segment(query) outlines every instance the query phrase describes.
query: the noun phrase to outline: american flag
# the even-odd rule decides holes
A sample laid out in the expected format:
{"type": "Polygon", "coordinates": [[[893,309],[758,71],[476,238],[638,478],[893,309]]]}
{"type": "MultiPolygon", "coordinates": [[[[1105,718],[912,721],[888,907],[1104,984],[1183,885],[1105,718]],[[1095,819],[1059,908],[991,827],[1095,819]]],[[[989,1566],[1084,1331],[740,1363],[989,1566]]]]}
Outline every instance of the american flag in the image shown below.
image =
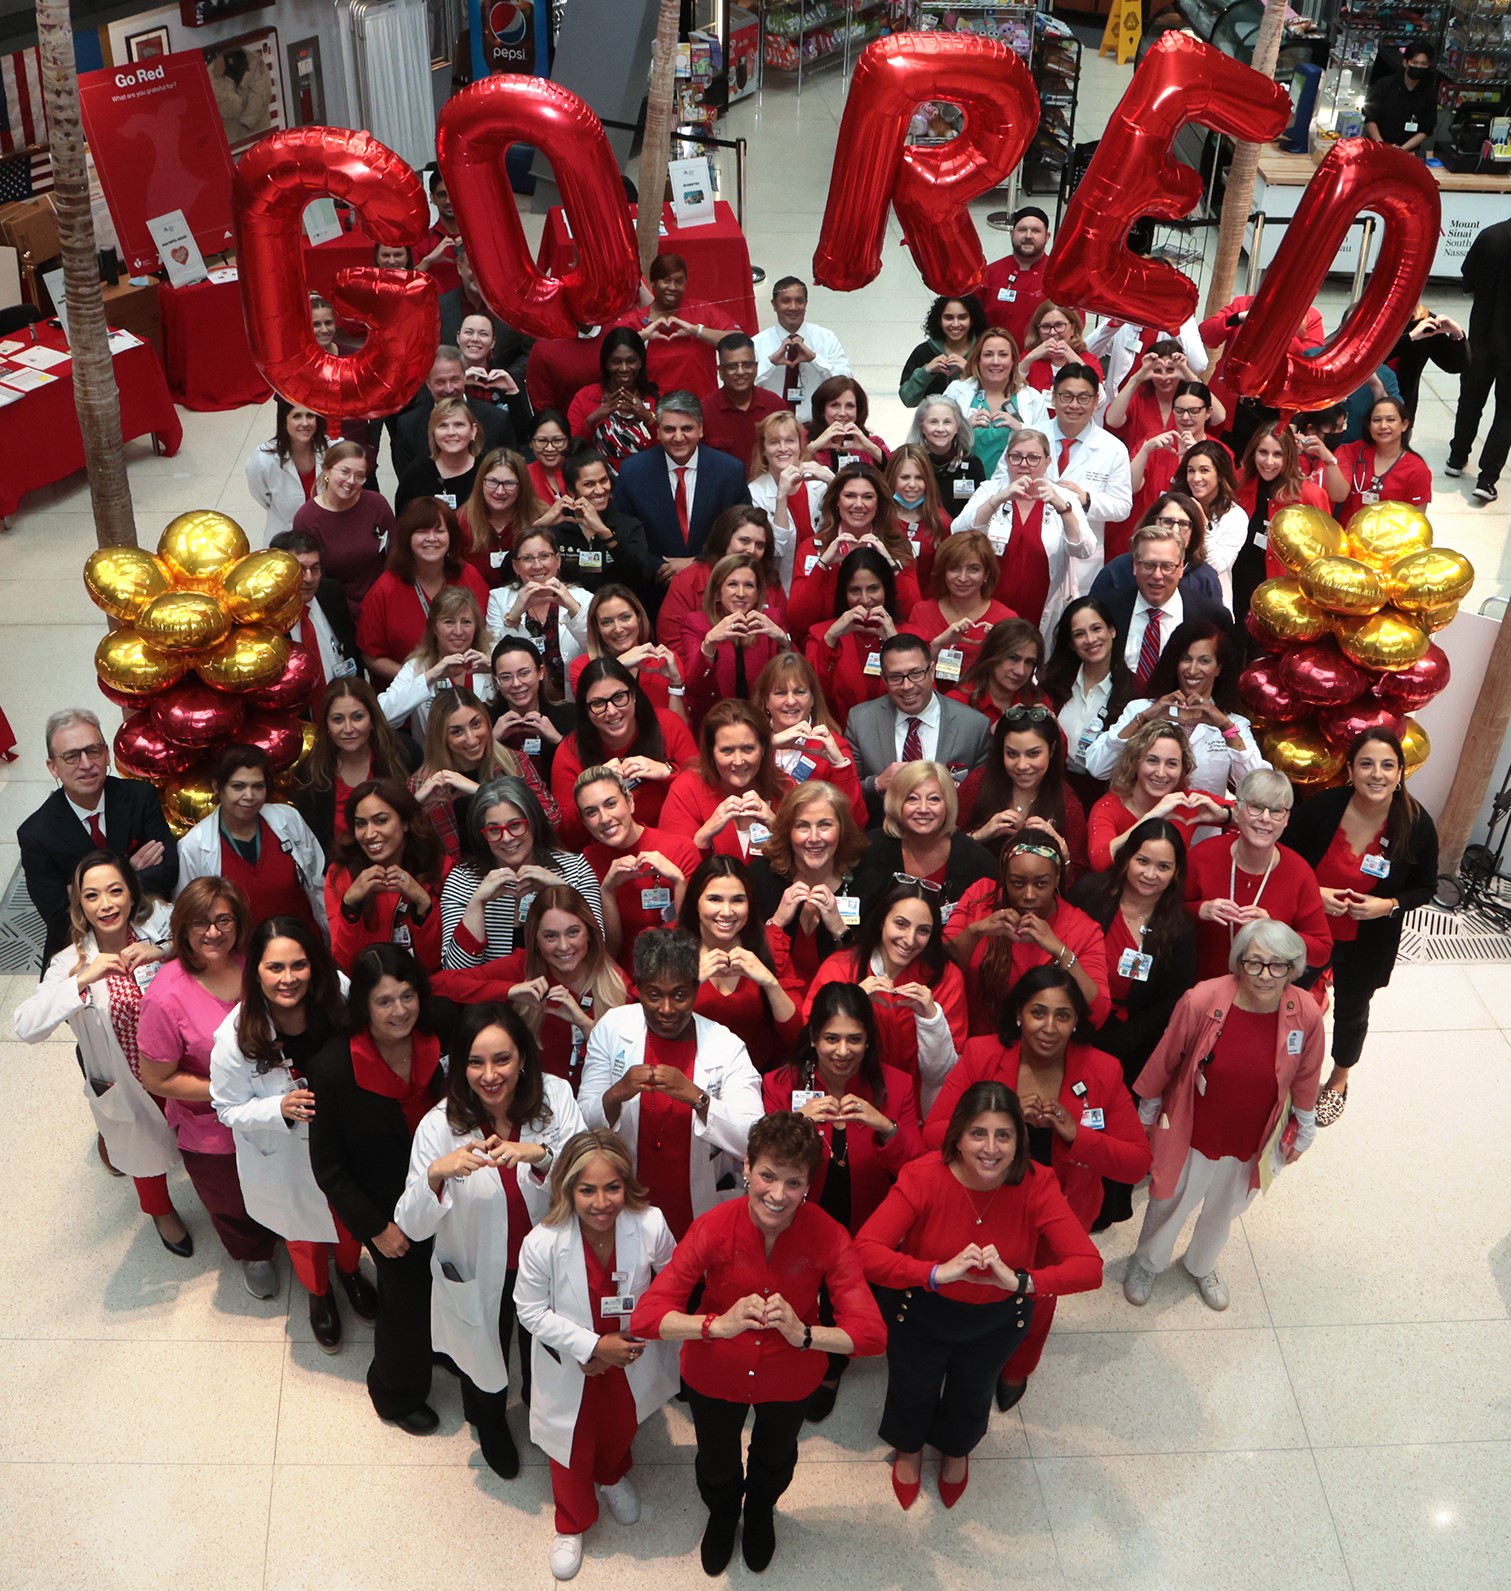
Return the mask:
{"type": "Polygon", "coordinates": [[[47,192],[53,187],[51,160],[46,147],[47,135],[38,49],[33,48],[0,57],[0,202],[10,202],[47,192]]]}

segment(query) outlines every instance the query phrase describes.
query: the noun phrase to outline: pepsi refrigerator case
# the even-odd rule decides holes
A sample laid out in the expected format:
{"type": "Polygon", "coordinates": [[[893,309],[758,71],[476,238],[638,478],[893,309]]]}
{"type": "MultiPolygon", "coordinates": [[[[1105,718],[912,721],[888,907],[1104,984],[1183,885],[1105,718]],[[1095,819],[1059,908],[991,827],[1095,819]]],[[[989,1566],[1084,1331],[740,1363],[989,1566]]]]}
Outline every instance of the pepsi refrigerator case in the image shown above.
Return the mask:
{"type": "Polygon", "coordinates": [[[549,15],[544,5],[537,11],[536,0],[468,0],[474,80],[496,73],[545,76],[550,76],[549,15]]]}

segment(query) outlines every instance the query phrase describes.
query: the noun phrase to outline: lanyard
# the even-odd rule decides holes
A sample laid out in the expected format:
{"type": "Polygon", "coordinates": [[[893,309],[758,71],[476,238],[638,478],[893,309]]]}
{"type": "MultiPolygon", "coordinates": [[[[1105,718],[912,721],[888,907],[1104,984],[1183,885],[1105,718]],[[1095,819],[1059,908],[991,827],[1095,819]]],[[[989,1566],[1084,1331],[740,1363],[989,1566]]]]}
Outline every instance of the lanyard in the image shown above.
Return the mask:
{"type": "MultiPolygon", "coordinates": [[[[1278,863],[1278,847],[1275,847],[1265,870],[1251,905],[1258,905],[1271,874],[1278,863]]],[[[1230,898],[1236,902],[1236,877],[1237,873],[1236,854],[1232,854],[1230,861],[1230,898]]],[[[1230,944],[1236,932],[1236,925],[1229,923],[1230,944]]]]}
{"type": "Polygon", "coordinates": [[[414,581],[413,586],[414,590],[421,607],[422,613],[427,620],[430,610],[430,603],[419,581],[414,581]]]}

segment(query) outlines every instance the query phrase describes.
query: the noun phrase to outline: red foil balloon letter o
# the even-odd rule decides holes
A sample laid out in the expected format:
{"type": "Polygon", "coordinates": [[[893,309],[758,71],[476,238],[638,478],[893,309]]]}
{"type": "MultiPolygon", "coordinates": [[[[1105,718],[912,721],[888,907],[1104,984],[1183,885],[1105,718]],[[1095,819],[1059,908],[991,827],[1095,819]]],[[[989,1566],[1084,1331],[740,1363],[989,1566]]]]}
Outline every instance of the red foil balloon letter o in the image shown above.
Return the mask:
{"type": "Polygon", "coordinates": [[[331,298],[340,316],[368,327],[370,335],[363,349],[347,357],[327,353],[314,341],[303,258],[302,215],[309,201],[329,194],[357,208],[372,238],[390,246],[419,245],[428,226],[429,208],[419,179],[404,161],[365,132],[315,127],[272,132],[250,148],[237,164],[233,188],[233,217],[244,314],[253,361],[279,394],[330,419],[384,416],[405,405],[428,372],[439,337],[439,306],[434,280],[420,272],[365,267],[341,269],[336,275],[331,298]]]}
{"type": "Polygon", "coordinates": [[[1038,124],[1038,98],[1031,77],[1017,55],[999,41],[965,33],[896,34],[869,45],[856,68],[840,128],[819,244],[812,259],[815,281],[838,291],[858,290],[879,275],[888,203],[894,206],[909,249],[926,285],[935,293],[960,294],[978,287],[986,264],[977,232],[966,208],[968,202],[1000,184],[1019,163],[1038,124]],[[910,149],[904,144],[909,122],[920,102],[938,98],[959,106],[966,117],[962,134],[936,149],[910,149]]]}
{"type": "Polygon", "coordinates": [[[1183,124],[1194,122],[1237,139],[1259,143],[1278,137],[1290,120],[1291,104],[1286,89],[1184,33],[1165,33],[1149,51],[1109,123],[1070,204],[1046,272],[1046,286],[1051,299],[1146,325],[1176,328],[1192,315],[1197,301],[1197,286],[1170,266],[1135,256],[1127,246],[1129,228],[1144,215],[1174,220],[1188,215],[1202,196],[1199,174],[1171,156],[1172,141],[1183,124]]]}
{"type": "Polygon", "coordinates": [[[1320,163],[1299,204],[1245,322],[1235,336],[1227,361],[1228,380],[1238,390],[1288,412],[1315,409],[1342,399],[1365,382],[1388,355],[1426,286],[1439,237],[1441,204],[1438,187],[1426,165],[1401,150],[1360,138],[1339,141],[1320,163]],[[1298,356],[1289,352],[1295,330],[1315,299],[1353,220],[1366,209],[1384,218],[1384,231],[1379,255],[1360,301],[1333,339],[1317,352],[1298,356]]]}
{"type": "Polygon", "coordinates": [[[484,300],[509,324],[536,338],[574,337],[579,326],[610,322],[634,303],[639,284],[638,254],[620,174],[598,118],[580,98],[546,79],[501,73],[478,81],[452,98],[442,110],[438,128],[438,159],[484,300]],[[508,146],[518,141],[538,146],[550,160],[582,262],[561,278],[545,277],[530,258],[504,163],[508,146]]]}

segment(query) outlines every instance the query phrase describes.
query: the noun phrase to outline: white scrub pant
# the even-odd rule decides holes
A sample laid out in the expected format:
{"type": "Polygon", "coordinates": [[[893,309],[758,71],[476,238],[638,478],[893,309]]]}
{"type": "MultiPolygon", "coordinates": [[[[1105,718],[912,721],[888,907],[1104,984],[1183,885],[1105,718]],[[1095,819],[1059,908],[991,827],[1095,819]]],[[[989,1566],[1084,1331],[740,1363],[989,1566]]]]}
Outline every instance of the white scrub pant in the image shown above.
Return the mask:
{"type": "Polygon", "coordinates": [[[1194,1150],[1189,1151],[1173,1196],[1167,1199],[1150,1198],[1136,1251],[1137,1259],[1152,1272],[1161,1273],[1170,1266],[1177,1237],[1193,1211],[1201,1210],[1182,1262],[1193,1277],[1211,1274],[1229,1238],[1233,1223],[1249,1206],[1258,1190],[1249,1188],[1254,1161],[1225,1156],[1214,1161],[1194,1150]]]}

